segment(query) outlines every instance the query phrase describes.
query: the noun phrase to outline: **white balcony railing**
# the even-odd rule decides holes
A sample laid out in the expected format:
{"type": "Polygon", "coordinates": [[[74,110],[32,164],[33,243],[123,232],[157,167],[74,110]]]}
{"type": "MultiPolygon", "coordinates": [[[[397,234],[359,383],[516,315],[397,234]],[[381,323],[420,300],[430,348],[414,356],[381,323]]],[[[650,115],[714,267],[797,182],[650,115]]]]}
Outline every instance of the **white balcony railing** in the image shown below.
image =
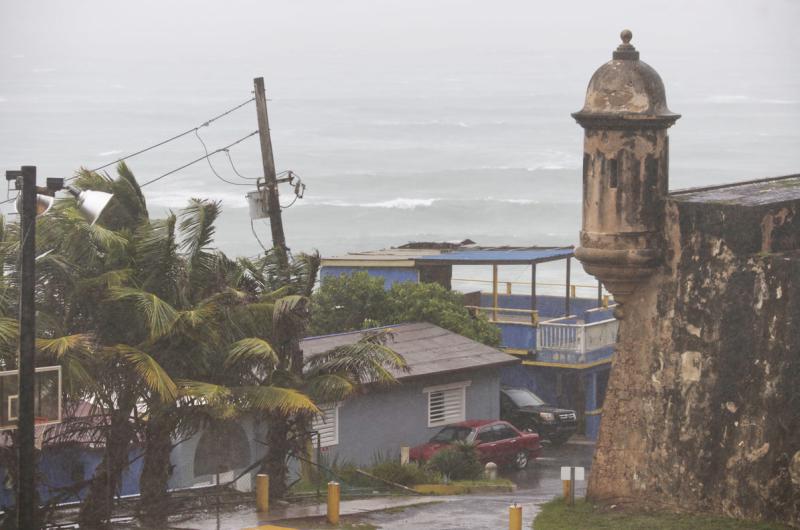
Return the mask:
{"type": "Polygon", "coordinates": [[[588,324],[557,322],[559,320],[540,322],[537,331],[537,350],[551,350],[584,353],[614,344],[616,340],[618,328],[618,321],[614,318],[588,324]]]}

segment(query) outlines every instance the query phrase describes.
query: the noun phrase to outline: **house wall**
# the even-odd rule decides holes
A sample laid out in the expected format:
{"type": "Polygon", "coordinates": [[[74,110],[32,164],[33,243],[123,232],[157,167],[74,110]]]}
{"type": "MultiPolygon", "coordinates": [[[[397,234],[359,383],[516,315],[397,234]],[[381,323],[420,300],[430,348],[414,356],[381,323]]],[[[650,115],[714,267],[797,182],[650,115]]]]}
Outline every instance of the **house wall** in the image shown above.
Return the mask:
{"type": "Polygon", "coordinates": [[[441,427],[428,428],[428,395],[422,390],[427,387],[470,380],[470,384],[466,389],[466,419],[499,419],[499,401],[500,379],[498,369],[491,368],[449,374],[402,383],[388,389],[353,398],[343,403],[339,410],[339,444],[324,449],[326,461],[350,462],[359,465],[369,465],[377,455],[386,455],[399,458],[400,447],[418,445],[430,439],[441,427]]]}
{"type": "MultiPolygon", "coordinates": [[[[216,475],[201,475],[195,476],[195,454],[203,432],[201,432],[180,443],[173,449],[170,460],[173,466],[173,472],[168,485],[172,489],[178,489],[196,486],[216,484],[216,475]]],[[[263,457],[266,452],[266,447],[255,440],[265,440],[263,424],[249,416],[241,419],[238,424],[243,428],[249,444],[250,452],[250,461],[254,462],[263,457]]],[[[230,481],[244,471],[247,466],[220,474],[220,482],[224,483],[230,481]]],[[[251,487],[251,474],[247,474],[237,482],[237,489],[248,492],[251,487]]]]}
{"type": "Polygon", "coordinates": [[[534,350],[536,347],[536,333],[537,329],[529,324],[519,323],[499,323],[495,325],[501,330],[501,347],[522,350],[534,350]]]}
{"type": "Polygon", "coordinates": [[[327,277],[338,277],[342,275],[351,275],[357,272],[366,272],[371,276],[380,277],[384,279],[384,288],[388,290],[396,283],[408,282],[419,283],[419,272],[416,268],[402,267],[387,267],[383,268],[375,267],[355,267],[323,266],[320,271],[320,279],[323,280],[327,277]]]}
{"type": "MultiPolygon", "coordinates": [[[[563,296],[541,295],[537,295],[537,309],[540,319],[549,318],[563,317],[565,310],[565,299],[563,296]]],[[[531,296],[527,294],[498,294],[498,307],[527,310],[531,309],[531,296]]],[[[570,314],[579,315],[588,310],[598,308],[597,298],[571,298],[570,303],[570,314]]],[[[481,292],[481,306],[486,307],[492,307],[492,292],[481,292]]]]}
{"type": "MultiPolygon", "coordinates": [[[[67,495],[63,488],[91,479],[96,468],[103,459],[104,452],[103,448],[88,448],[77,445],[60,445],[62,446],[45,447],[39,454],[38,472],[42,478],[37,483],[37,490],[43,503],[57,498],[59,502],[73,502],[85,498],[88,487],[84,487],[75,494],[67,495]]],[[[129,459],[131,463],[123,473],[120,488],[120,495],[132,495],[139,493],[139,479],[143,462],[142,458],[138,458],[142,450],[137,446],[132,446],[129,452],[129,459]]],[[[8,488],[8,482],[4,480],[0,485],[0,507],[14,505],[14,491],[8,488]]],[[[7,477],[6,469],[0,466],[0,476],[7,477]]]]}

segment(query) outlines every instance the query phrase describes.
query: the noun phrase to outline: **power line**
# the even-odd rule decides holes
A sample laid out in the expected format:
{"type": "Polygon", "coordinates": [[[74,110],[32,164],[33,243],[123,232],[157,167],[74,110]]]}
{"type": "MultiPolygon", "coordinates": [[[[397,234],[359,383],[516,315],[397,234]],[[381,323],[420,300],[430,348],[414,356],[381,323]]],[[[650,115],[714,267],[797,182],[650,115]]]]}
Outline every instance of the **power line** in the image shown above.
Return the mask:
{"type": "MultiPolygon", "coordinates": [[[[137,151],[108,163],[89,170],[91,172],[95,172],[128,159],[144,153],[178,139],[209,125],[254,101],[256,97],[252,97],[244,102],[229,109],[211,118],[199,125],[155,144],[137,151]]],[[[17,196],[0,201],[0,206],[15,201],[17,196]]],[[[75,180],[78,176],[73,176],[65,179],[66,182],[75,180]]],[[[165,174],[150,182],[163,178],[165,174]]],[[[218,152],[216,151],[209,156],[206,150],[208,157],[218,152]]],[[[236,145],[237,141],[230,145],[236,145]]],[[[246,138],[253,135],[248,135],[246,138]]]]}
{"type": "Polygon", "coordinates": [[[243,179],[256,181],[260,180],[259,178],[247,177],[241,175],[235,166],[231,156],[229,150],[225,150],[225,153],[230,163],[232,169],[236,175],[243,179]]]}
{"type": "MultiPolygon", "coordinates": [[[[252,186],[251,184],[239,183],[230,181],[222,177],[216,170],[211,162],[210,155],[205,143],[199,135],[199,131],[195,130],[195,134],[198,139],[202,145],[205,153],[206,153],[206,160],[213,174],[220,180],[224,182],[232,185],[247,186],[252,186]]],[[[227,152],[224,148],[221,150],[227,152]]]]}
{"type": "MultiPolygon", "coordinates": [[[[140,187],[143,187],[158,181],[166,177],[190,166],[199,162],[207,159],[216,154],[224,151],[259,133],[256,130],[226,146],[207,153],[207,154],[189,162],[179,167],[165,173],[140,185],[140,187]]],[[[250,184],[228,182],[235,185],[245,185],[250,186],[250,184]]]]}
{"type": "MultiPolygon", "coordinates": [[[[199,125],[153,145],[137,151],[108,163],[89,170],[91,172],[95,172],[118,163],[166,144],[196,131],[203,127],[207,127],[212,123],[224,117],[254,101],[255,97],[248,100],[213,117],[199,125]]],[[[66,180],[73,180],[78,177],[72,177],[66,180]]]]}
{"type": "Polygon", "coordinates": [[[259,237],[254,227],[254,223],[252,217],[250,220],[251,229],[252,233],[260,246],[264,250],[265,254],[269,252],[259,237]]]}

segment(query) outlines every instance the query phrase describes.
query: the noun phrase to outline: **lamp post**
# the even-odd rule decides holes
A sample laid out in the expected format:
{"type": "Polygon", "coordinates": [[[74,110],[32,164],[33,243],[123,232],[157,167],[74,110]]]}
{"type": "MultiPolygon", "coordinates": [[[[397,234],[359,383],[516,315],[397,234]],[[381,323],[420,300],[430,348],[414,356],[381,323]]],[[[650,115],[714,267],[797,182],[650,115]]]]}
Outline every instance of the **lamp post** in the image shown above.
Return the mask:
{"type": "MultiPolygon", "coordinates": [[[[63,179],[47,179],[47,188],[36,188],[36,166],[23,166],[17,171],[6,171],[6,179],[15,181],[17,189],[21,192],[16,206],[20,214],[21,237],[20,254],[19,352],[18,423],[18,463],[16,500],[18,529],[37,529],[35,477],[36,468],[35,453],[35,315],[35,232],[37,215],[45,213],[52,204],[52,195],[63,187],[63,179]]],[[[75,196],[81,213],[93,224],[112,197],[109,193],[84,191],[69,185],[68,190],[75,196]]]]}

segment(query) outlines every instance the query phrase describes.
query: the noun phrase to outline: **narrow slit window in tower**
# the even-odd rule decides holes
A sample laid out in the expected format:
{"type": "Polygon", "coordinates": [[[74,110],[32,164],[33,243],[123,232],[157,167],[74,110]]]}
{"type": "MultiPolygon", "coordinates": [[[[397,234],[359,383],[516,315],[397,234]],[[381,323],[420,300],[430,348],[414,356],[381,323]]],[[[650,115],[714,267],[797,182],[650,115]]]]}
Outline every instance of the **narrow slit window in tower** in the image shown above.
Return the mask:
{"type": "Polygon", "coordinates": [[[609,159],[609,186],[612,188],[618,188],[618,159],[609,159]]]}

